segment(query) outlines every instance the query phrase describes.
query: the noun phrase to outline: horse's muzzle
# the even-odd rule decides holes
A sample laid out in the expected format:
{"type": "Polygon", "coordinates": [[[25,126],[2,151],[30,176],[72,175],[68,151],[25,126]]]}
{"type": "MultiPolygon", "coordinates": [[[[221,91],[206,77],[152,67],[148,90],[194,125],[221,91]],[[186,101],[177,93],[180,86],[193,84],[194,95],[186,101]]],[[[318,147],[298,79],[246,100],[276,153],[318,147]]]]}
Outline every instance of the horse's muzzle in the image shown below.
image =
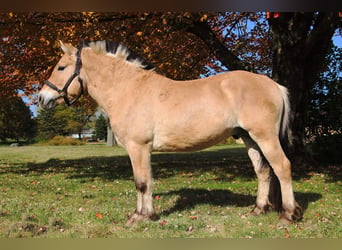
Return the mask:
{"type": "Polygon", "coordinates": [[[57,96],[50,92],[51,91],[42,90],[39,94],[38,100],[39,102],[39,108],[45,109],[49,109],[55,107],[57,103],[56,104],[57,96]]]}

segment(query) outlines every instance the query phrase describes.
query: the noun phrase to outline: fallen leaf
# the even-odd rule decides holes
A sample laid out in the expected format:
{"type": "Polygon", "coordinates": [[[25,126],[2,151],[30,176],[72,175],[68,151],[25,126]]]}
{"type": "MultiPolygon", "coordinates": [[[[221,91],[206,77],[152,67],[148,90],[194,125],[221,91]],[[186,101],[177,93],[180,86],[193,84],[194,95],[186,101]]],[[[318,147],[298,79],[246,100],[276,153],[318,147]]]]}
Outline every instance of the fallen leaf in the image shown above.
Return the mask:
{"type": "Polygon", "coordinates": [[[159,225],[163,226],[164,225],[167,223],[167,220],[164,220],[160,222],[159,225]]]}
{"type": "Polygon", "coordinates": [[[322,222],[328,222],[329,220],[329,219],[324,217],[323,219],[322,217],[322,222]]]}
{"type": "Polygon", "coordinates": [[[100,219],[103,217],[102,214],[98,213],[96,213],[95,216],[100,219]]]}
{"type": "Polygon", "coordinates": [[[244,214],[239,214],[241,213],[238,214],[241,219],[247,219],[247,216],[244,214]]]}
{"type": "Polygon", "coordinates": [[[290,234],[287,228],[285,228],[285,236],[284,234],[285,238],[290,238],[290,234]]]}

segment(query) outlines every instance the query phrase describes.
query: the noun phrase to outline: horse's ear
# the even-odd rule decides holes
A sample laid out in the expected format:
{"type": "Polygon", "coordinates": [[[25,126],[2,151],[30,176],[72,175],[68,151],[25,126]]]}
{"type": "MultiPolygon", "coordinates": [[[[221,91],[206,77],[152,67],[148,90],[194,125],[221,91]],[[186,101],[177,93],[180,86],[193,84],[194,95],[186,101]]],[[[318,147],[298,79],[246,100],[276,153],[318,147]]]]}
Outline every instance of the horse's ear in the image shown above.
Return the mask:
{"type": "Polygon", "coordinates": [[[77,49],[76,48],[69,44],[64,44],[60,39],[59,41],[60,45],[62,50],[63,50],[64,53],[71,55],[75,55],[77,51],[77,49]]]}

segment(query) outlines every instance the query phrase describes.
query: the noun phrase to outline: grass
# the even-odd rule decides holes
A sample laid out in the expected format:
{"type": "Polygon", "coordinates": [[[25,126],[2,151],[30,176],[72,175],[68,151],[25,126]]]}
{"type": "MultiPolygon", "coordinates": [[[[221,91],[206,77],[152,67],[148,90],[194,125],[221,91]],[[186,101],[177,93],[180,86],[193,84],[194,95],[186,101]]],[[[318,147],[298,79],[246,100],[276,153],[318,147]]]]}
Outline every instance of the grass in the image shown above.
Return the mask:
{"type": "Polygon", "coordinates": [[[303,221],[285,227],[278,224],[278,217],[275,211],[255,218],[249,215],[255,201],[257,186],[255,175],[244,148],[237,145],[233,146],[219,145],[200,152],[190,153],[173,153],[153,154],[152,159],[154,182],[154,205],[160,217],[158,221],[141,223],[132,228],[125,228],[126,220],[135,209],[136,195],[129,158],[123,149],[101,145],[86,145],[82,146],[27,146],[14,148],[6,146],[0,146],[0,237],[68,238],[122,237],[127,238],[173,238],[177,237],[192,238],[315,238],[338,238],[342,236],[341,215],[341,175],[340,166],[324,165],[303,168],[293,167],[294,188],[296,197],[305,210],[303,221]]]}

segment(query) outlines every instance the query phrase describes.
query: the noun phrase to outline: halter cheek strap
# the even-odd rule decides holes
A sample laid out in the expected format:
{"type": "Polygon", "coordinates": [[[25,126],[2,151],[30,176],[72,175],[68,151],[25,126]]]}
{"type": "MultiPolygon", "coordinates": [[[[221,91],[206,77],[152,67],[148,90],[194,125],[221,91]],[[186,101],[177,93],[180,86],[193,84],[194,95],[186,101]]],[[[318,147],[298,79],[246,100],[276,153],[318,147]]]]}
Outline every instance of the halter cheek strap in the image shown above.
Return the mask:
{"type": "Polygon", "coordinates": [[[70,106],[75,103],[84,92],[83,81],[80,77],[80,70],[82,65],[81,56],[81,52],[83,47],[83,43],[81,43],[79,47],[77,52],[77,56],[74,73],[70,76],[68,80],[62,89],[60,89],[55,85],[49,81],[47,80],[43,83],[52,89],[58,92],[58,93],[64,100],[67,106],[70,106]],[[71,100],[69,100],[68,95],[68,88],[72,82],[77,76],[78,78],[78,83],[79,81],[81,91],[80,92],[76,97],[71,100]]]}

